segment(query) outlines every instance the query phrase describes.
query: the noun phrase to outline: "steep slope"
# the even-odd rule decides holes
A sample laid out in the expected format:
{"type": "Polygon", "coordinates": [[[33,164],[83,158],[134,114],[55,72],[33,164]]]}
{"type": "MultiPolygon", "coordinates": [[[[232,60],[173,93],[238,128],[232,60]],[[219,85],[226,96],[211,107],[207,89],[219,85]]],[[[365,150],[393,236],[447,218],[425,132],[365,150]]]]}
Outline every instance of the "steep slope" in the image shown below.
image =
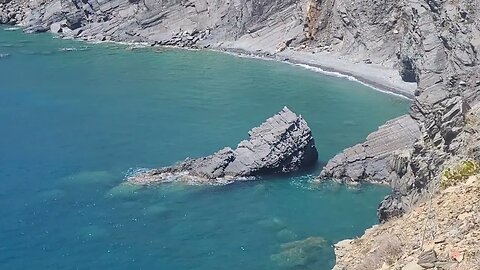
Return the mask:
{"type": "Polygon", "coordinates": [[[461,269],[465,270],[480,269],[480,248],[478,244],[478,237],[480,237],[480,182],[476,176],[472,176],[464,183],[447,188],[427,201],[415,207],[413,211],[401,218],[395,218],[381,225],[377,225],[370,229],[360,238],[353,240],[345,240],[335,245],[337,259],[335,270],[353,270],[392,269],[412,270],[417,269],[461,269]]]}

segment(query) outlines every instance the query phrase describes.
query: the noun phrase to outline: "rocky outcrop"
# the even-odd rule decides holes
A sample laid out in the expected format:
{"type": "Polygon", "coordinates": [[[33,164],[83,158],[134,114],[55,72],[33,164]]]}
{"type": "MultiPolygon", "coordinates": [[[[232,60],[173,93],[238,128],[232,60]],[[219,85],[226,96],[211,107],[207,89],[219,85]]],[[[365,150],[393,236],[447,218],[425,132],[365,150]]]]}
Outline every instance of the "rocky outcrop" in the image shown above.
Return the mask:
{"type": "MultiPolygon", "coordinates": [[[[296,1],[292,0],[266,1],[251,1],[247,0],[233,1],[218,0],[214,1],[200,0],[183,1],[178,0],[168,1],[147,0],[143,1],[125,0],[66,0],[11,0],[11,4],[21,9],[26,16],[14,22],[25,26],[26,31],[32,32],[52,30],[62,36],[79,38],[89,40],[109,40],[127,42],[144,42],[153,45],[168,45],[190,47],[206,47],[214,45],[220,46],[223,42],[235,40],[244,35],[255,36],[257,32],[263,29],[269,29],[273,26],[280,26],[282,30],[282,35],[272,39],[268,44],[275,45],[281,42],[303,37],[301,16],[302,12],[296,1]]],[[[4,13],[4,9],[0,5],[0,14],[4,13]]]]}
{"type": "Polygon", "coordinates": [[[352,240],[345,240],[335,245],[335,252],[337,256],[337,263],[334,270],[395,269],[407,270],[438,269],[463,269],[467,270],[480,269],[480,247],[477,240],[480,235],[480,181],[477,176],[472,176],[463,183],[449,187],[436,194],[431,194],[427,201],[419,204],[410,212],[401,218],[394,218],[383,224],[377,225],[367,230],[362,237],[352,240]]]}
{"type": "Polygon", "coordinates": [[[407,154],[412,149],[415,142],[421,135],[417,122],[408,115],[405,115],[390,121],[368,136],[365,142],[347,149],[330,160],[320,174],[320,178],[332,178],[344,182],[368,181],[382,183],[390,182],[389,176],[393,169],[403,170],[403,165],[399,156],[407,154]]]}
{"type": "MultiPolygon", "coordinates": [[[[453,159],[474,157],[479,145],[477,141],[470,141],[467,128],[468,116],[479,100],[480,80],[480,71],[477,53],[480,49],[480,5],[474,1],[433,1],[415,0],[413,1],[384,1],[383,5],[390,6],[386,9],[392,29],[382,38],[382,43],[391,38],[391,42],[399,45],[395,47],[400,74],[404,79],[419,82],[410,116],[418,127],[419,133],[413,138],[410,130],[396,131],[395,137],[379,142],[385,146],[379,148],[391,149],[387,152],[380,150],[369,154],[368,150],[372,137],[377,138],[379,131],[370,135],[366,142],[348,149],[330,161],[321,176],[326,178],[333,177],[351,181],[388,182],[395,191],[379,205],[378,217],[383,221],[407,211],[427,194],[436,190],[439,180],[438,176],[446,163],[453,159]],[[409,138],[408,145],[398,141],[403,150],[397,152],[394,141],[405,137],[409,138]],[[379,167],[384,169],[377,172],[379,167]]],[[[380,22],[385,16],[378,14],[376,29],[360,20],[359,27],[355,26],[358,21],[350,21],[349,26],[359,29],[370,28],[358,33],[359,38],[353,38],[353,43],[362,41],[364,35],[371,35],[371,31],[380,34],[381,29],[386,30],[387,20],[380,22]]],[[[350,17],[348,9],[360,16],[357,12],[363,9],[355,4],[347,8],[346,19],[350,17]]],[[[374,45],[370,51],[374,52],[378,49],[374,45]]],[[[384,55],[379,58],[389,59],[384,55]]]]}
{"type": "Polygon", "coordinates": [[[176,181],[181,181],[198,184],[220,184],[238,180],[242,180],[274,174],[290,173],[314,165],[318,159],[318,155],[312,133],[305,120],[285,107],[279,113],[268,119],[258,127],[252,129],[249,133],[249,140],[245,140],[239,143],[236,149],[225,148],[209,156],[195,159],[188,159],[174,166],[152,170],[134,175],[127,180],[131,183],[143,185],[176,181]]]}

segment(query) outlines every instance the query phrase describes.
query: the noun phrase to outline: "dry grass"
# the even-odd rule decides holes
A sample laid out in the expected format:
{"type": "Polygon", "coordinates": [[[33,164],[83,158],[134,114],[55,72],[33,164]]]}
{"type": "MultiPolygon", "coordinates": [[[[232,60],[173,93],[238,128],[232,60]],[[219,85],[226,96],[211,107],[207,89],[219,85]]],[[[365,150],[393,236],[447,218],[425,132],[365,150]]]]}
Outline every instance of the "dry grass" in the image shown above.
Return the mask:
{"type": "Polygon", "coordinates": [[[402,244],[400,240],[397,236],[390,234],[386,233],[379,236],[376,242],[372,245],[373,249],[369,252],[366,255],[362,261],[354,270],[367,270],[378,269],[385,263],[389,265],[393,264],[397,260],[401,257],[402,253],[402,244]]]}

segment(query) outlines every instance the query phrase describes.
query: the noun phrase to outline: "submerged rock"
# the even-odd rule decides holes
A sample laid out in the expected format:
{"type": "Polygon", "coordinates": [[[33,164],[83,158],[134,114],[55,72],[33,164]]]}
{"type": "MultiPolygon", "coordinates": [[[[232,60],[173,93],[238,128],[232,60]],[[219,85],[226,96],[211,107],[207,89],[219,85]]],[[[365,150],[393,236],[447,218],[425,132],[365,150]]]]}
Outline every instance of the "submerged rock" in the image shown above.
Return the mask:
{"type": "Polygon", "coordinates": [[[159,203],[150,206],[144,209],[143,212],[144,216],[160,217],[166,215],[171,212],[172,212],[172,209],[168,207],[163,203],[159,203]]]}
{"type": "Polygon", "coordinates": [[[105,195],[106,198],[122,198],[127,199],[132,197],[136,195],[138,190],[142,187],[138,185],[134,185],[127,183],[123,183],[109,190],[105,195]]]}
{"type": "Polygon", "coordinates": [[[270,218],[262,220],[261,220],[257,223],[259,226],[272,231],[280,231],[286,228],[287,226],[283,221],[279,219],[274,217],[275,218],[270,218]]]}
{"type": "Polygon", "coordinates": [[[326,246],[326,240],[320,237],[310,237],[303,240],[296,241],[283,244],[280,246],[281,250],[279,253],[271,255],[271,260],[276,263],[279,267],[284,268],[292,268],[303,267],[316,262],[320,257],[318,253],[326,246]]]}
{"type": "Polygon", "coordinates": [[[65,177],[60,180],[61,184],[72,185],[88,185],[92,184],[96,185],[101,184],[107,184],[111,183],[115,180],[115,176],[111,173],[107,171],[82,171],[65,177]]]}
{"type": "Polygon", "coordinates": [[[239,143],[235,150],[227,147],[209,156],[195,159],[188,159],[174,166],[152,170],[132,176],[127,180],[131,183],[140,185],[178,181],[202,184],[202,183],[217,184],[227,183],[237,180],[243,180],[273,174],[290,173],[311,166],[316,163],[318,156],[311,130],[303,118],[284,107],[279,113],[270,118],[258,127],[252,129],[249,133],[250,138],[239,143]]]}
{"type": "Polygon", "coordinates": [[[294,232],[290,230],[285,228],[285,229],[280,230],[276,235],[278,240],[283,241],[294,241],[298,236],[294,232]]]}

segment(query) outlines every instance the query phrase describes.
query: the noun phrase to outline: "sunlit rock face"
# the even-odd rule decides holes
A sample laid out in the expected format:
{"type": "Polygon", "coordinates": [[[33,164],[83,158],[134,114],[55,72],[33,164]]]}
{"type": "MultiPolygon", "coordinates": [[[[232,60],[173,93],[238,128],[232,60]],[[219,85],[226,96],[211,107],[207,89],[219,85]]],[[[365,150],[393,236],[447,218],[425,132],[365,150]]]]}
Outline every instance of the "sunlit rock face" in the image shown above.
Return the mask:
{"type": "Polygon", "coordinates": [[[182,181],[198,183],[226,183],[237,180],[242,180],[269,175],[291,173],[314,165],[318,159],[318,154],[312,132],[304,119],[285,107],[279,113],[268,119],[258,127],[252,129],[249,133],[249,139],[239,143],[235,149],[225,148],[209,156],[195,159],[188,159],[174,166],[152,170],[130,177],[129,182],[137,184],[146,184],[176,181],[182,181]]]}

